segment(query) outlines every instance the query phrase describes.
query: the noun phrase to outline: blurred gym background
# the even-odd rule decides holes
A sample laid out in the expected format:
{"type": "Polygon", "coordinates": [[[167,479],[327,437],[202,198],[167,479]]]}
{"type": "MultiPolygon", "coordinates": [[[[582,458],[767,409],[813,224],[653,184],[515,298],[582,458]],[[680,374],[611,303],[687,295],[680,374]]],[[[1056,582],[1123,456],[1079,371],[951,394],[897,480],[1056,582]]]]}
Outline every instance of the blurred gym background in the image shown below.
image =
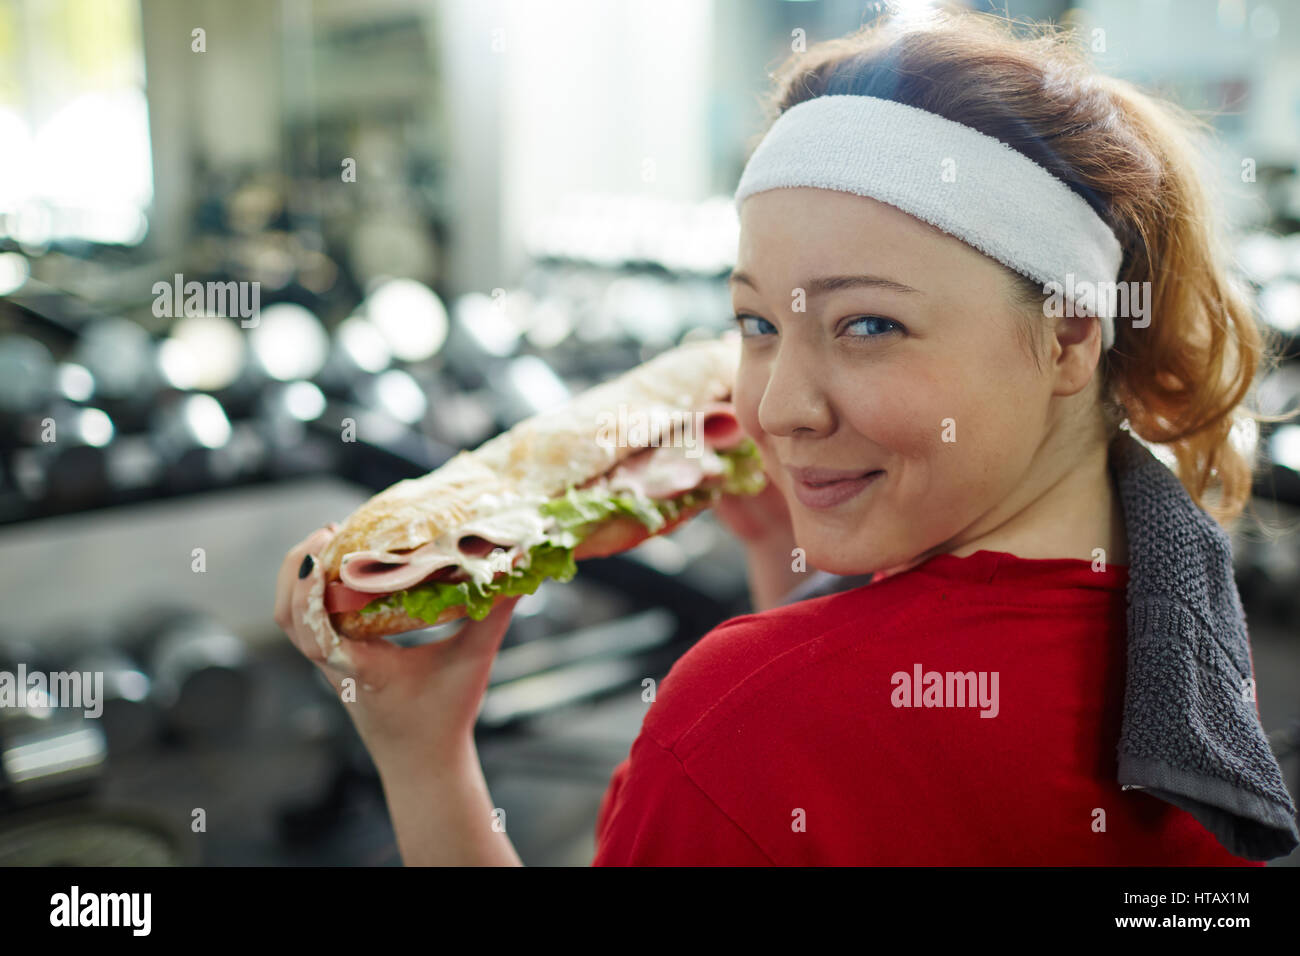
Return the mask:
{"type": "MultiPolygon", "coordinates": [[[[288,547],[398,479],[422,474],[521,420],[693,336],[711,336],[732,324],[726,283],[738,230],[730,198],[762,118],[758,98],[791,45],[843,35],[879,14],[880,3],[771,0],[0,0],[0,670],[103,670],[108,703],[98,721],[52,710],[0,712],[0,864],[399,864],[374,770],[332,692],[271,621],[275,570],[288,547]],[[221,302],[189,299],[187,282],[230,291],[221,302]],[[356,421],[356,442],[339,441],[343,419],[356,421]],[[191,831],[194,809],[205,811],[206,833],[191,831]],[[256,289],[260,320],[246,323],[256,289]]],[[[642,721],[641,679],[659,676],[714,623],[750,610],[742,549],[709,514],[621,556],[584,563],[578,578],[521,600],[495,669],[478,730],[487,780],[525,864],[585,865],[593,858],[595,810],[642,721]]],[[[1220,141],[1209,158],[1230,214],[1241,268],[1258,291],[1261,318],[1295,343],[1300,310],[1300,6],[1251,0],[1017,0],[1013,17],[1077,21],[1094,33],[1098,65],[1212,114],[1220,141]]],[[[1300,553],[1295,535],[1260,531],[1248,520],[1233,543],[1252,635],[1262,717],[1294,793],[1299,793],[1300,553]]],[[[1266,459],[1254,507],[1272,525],[1293,529],[1300,518],[1300,426],[1242,435],[1266,459]]],[[[1300,403],[1300,368],[1291,360],[1259,387],[1264,410],[1282,413],[1300,403]]]]}

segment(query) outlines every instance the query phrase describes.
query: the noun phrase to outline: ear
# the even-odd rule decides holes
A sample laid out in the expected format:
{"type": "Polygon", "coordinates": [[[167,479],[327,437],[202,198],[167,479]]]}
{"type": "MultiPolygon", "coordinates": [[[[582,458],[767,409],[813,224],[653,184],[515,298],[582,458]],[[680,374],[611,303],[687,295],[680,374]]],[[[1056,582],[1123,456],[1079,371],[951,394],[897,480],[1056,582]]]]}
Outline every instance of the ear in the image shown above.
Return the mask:
{"type": "Polygon", "coordinates": [[[1053,354],[1054,395],[1073,395],[1084,389],[1091,379],[1100,359],[1102,330],[1100,319],[1088,315],[1060,317],[1055,324],[1053,354]]]}

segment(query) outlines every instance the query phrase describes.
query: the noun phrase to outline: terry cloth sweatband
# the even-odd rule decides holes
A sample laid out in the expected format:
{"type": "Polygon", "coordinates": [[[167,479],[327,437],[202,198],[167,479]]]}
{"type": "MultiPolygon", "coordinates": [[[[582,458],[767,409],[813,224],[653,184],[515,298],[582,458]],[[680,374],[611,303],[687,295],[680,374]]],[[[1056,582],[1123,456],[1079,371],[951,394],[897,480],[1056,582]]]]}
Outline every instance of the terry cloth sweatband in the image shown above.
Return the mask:
{"type": "Polygon", "coordinates": [[[813,187],[857,194],[885,202],[959,239],[1015,271],[1044,284],[1055,283],[1063,301],[1072,301],[1074,313],[1100,316],[1105,351],[1114,344],[1115,293],[1123,251],[1114,233],[1086,200],[1042,166],[998,139],[933,113],[893,101],[865,95],[825,95],[801,102],[779,115],[745,166],[735,196],[736,209],[752,194],[782,187],[813,187]]]}

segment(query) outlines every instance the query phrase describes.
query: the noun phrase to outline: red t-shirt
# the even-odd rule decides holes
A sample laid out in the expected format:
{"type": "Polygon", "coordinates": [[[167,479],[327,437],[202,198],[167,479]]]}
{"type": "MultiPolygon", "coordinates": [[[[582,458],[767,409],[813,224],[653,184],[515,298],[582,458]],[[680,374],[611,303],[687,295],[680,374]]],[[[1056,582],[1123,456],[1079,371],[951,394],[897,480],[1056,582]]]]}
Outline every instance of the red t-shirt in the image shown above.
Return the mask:
{"type": "Polygon", "coordinates": [[[1102,572],[1080,559],[1028,559],[984,549],[966,557],[939,555],[903,573],[855,589],[728,620],[708,633],[676,662],[660,685],[627,759],[617,767],[597,817],[595,865],[1253,865],[1225,850],[1189,813],[1147,793],[1121,790],[1116,778],[1126,664],[1126,566],[1110,565],[1102,572]]]}

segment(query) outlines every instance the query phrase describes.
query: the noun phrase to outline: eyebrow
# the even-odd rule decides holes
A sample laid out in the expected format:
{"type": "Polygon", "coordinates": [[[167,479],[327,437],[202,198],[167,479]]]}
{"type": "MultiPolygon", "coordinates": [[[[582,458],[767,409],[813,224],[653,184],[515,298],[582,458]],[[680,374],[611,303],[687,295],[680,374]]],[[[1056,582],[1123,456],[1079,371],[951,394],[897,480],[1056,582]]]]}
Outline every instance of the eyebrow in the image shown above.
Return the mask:
{"type": "MultiPolygon", "coordinates": [[[[887,278],[870,275],[840,275],[819,277],[807,280],[801,287],[805,289],[810,297],[837,291],[856,288],[878,288],[890,291],[923,295],[921,291],[887,278]]],[[[753,291],[758,291],[756,283],[750,275],[742,271],[733,270],[728,277],[728,285],[741,284],[749,286],[753,291]]]]}

